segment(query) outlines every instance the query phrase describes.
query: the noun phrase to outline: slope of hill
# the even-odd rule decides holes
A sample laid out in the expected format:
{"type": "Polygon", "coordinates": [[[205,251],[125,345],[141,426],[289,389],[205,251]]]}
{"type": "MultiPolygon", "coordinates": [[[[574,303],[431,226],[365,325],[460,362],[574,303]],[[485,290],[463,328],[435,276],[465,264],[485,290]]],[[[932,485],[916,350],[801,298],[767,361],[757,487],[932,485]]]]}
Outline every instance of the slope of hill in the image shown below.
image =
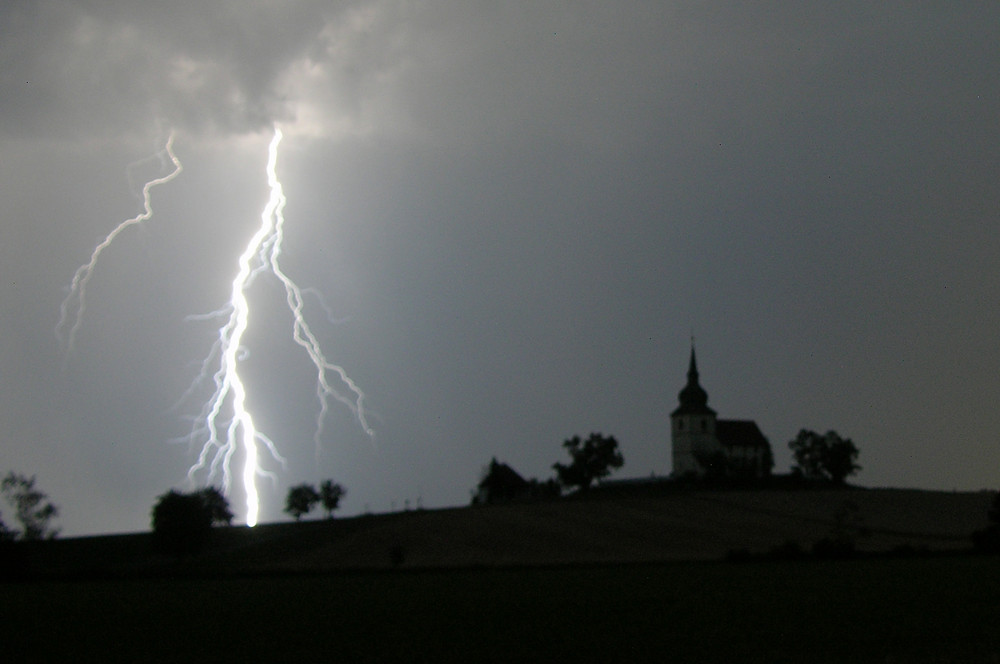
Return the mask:
{"type": "Polygon", "coordinates": [[[836,518],[848,501],[856,507],[849,523],[864,528],[856,543],[861,550],[878,551],[906,545],[918,548],[951,549],[968,547],[970,532],[984,526],[991,494],[956,494],[897,490],[769,491],[688,492],[658,497],[576,500],[411,513],[374,521],[369,527],[287,557],[281,564],[291,569],[383,566],[389,563],[393,549],[403,554],[405,564],[416,566],[447,566],[645,562],[649,561],[719,559],[734,549],[761,553],[792,540],[806,548],[836,528],[836,518]]]}
{"type": "MultiPolygon", "coordinates": [[[[939,550],[967,548],[972,531],[984,527],[992,492],[954,493],[891,489],[678,491],[656,496],[625,496],[419,511],[322,521],[218,529],[208,550],[184,564],[185,569],[214,573],[303,572],[402,567],[479,567],[720,559],[733,550],[762,553],[790,541],[806,548],[837,528],[837,514],[849,513],[848,526],[864,529],[856,539],[859,550],[884,551],[901,546],[939,550]]],[[[150,553],[149,534],[59,540],[39,544],[28,552],[34,569],[58,573],[153,573],[175,569],[177,561],[150,553]]]]}

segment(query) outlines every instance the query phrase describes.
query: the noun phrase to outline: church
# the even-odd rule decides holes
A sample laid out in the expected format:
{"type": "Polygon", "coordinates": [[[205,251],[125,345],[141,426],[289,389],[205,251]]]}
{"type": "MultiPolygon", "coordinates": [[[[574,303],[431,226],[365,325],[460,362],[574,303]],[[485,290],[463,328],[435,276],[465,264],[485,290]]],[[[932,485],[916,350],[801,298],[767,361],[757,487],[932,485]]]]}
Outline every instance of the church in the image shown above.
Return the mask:
{"type": "Polygon", "coordinates": [[[694,346],[692,342],[687,382],[679,394],[679,405],[671,414],[671,429],[673,477],[728,477],[754,479],[769,476],[773,465],[773,458],[769,442],[753,420],[728,420],[718,419],[715,411],[707,406],[708,394],[700,385],[694,346]]]}

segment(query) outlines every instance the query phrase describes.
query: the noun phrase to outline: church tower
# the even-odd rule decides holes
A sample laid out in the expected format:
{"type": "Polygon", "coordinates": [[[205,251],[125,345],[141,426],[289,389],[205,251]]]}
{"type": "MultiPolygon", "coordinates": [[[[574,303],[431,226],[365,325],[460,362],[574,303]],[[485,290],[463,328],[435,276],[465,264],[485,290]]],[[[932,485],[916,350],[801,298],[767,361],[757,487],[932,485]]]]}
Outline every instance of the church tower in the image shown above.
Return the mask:
{"type": "Polygon", "coordinates": [[[690,475],[703,476],[714,461],[721,458],[724,453],[716,434],[717,420],[715,411],[707,406],[708,394],[699,384],[694,345],[692,341],[689,369],[687,375],[687,383],[679,393],[679,405],[671,414],[671,427],[673,474],[676,477],[690,475]]]}

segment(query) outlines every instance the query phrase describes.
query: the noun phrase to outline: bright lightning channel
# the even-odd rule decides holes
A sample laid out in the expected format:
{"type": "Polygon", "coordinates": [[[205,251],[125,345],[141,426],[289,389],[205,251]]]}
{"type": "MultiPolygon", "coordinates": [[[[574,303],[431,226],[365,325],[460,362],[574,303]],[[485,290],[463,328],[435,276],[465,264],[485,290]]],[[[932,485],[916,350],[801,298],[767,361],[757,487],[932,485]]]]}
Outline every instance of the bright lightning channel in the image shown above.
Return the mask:
{"type": "Polygon", "coordinates": [[[258,273],[269,272],[282,283],[293,321],[292,338],[308,355],[316,371],[316,390],[319,407],[314,438],[318,447],[331,397],[344,404],[353,412],[367,435],[372,436],[373,432],[367,421],[363,393],[342,367],[327,360],[316,337],[303,317],[303,291],[282,269],[279,262],[284,236],[284,208],[287,201],[276,173],[278,149],[283,133],[276,127],[269,146],[266,170],[270,196],[261,214],[260,224],[238,259],[236,275],[232,282],[230,298],[224,308],[208,316],[223,318],[212,352],[202,365],[202,378],[215,360],[219,364],[212,377],[215,387],[191,433],[191,440],[205,438],[197,461],[188,471],[192,483],[200,471],[206,471],[209,479],[221,474],[224,492],[228,495],[232,484],[231,464],[237,450],[243,454],[243,467],[240,475],[246,499],[246,522],[249,527],[257,524],[259,513],[259,495],[256,485],[257,477],[271,475],[261,467],[260,458],[262,450],[282,465],[284,461],[271,440],[256,429],[246,403],[247,390],[240,375],[240,363],[246,354],[242,347],[243,336],[250,323],[251,305],[246,291],[258,273]],[[227,401],[233,416],[226,422],[223,415],[227,401]],[[330,383],[331,374],[335,374],[340,383],[330,383]]]}
{"type": "MultiPolygon", "coordinates": [[[[303,290],[281,269],[280,260],[284,235],[284,208],[286,199],[276,173],[278,147],[283,135],[277,126],[269,146],[266,170],[270,195],[261,215],[261,223],[239,258],[229,300],[223,308],[200,318],[224,318],[211,352],[202,365],[201,373],[192,388],[208,376],[211,365],[217,360],[218,366],[212,375],[214,390],[191,431],[189,440],[204,439],[198,460],[187,472],[193,482],[199,472],[206,469],[208,481],[221,474],[224,492],[228,495],[232,484],[231,462],[239,449],[244,456],[244,465],[240,475],[246,499],[246,524],[256,526],[259,514],[259,494],[256,487],[256,477],[270,475],[259,463],[261,447],[276,461],[285,464],[273,442],[256,428],[246,404],[247,390],[240,376],[239,367],[246,354],[241,344],[250,321],[251,305],[246,292],[256,276],[268,271],[282,283],[293,321],[292,338],[308,355],[316,371],[316,393],[319,404],[314,439],[318,450],[331,399],[341,402],[351,410],[368,436],[375,436],[367,420],[363,392],[341,366],[327,360],[317,339],[304,318],[303,290]],[[223,421],[226,402],[231,402],[231,419],[223,421]],[[331,383],[332,374],[340,381],[331,383]]],[[[171,133],[163,149],[154,156],[171,162],[173,169],[169,174],[147,181],[142,189],[143,211],[115,227],[94,249],[88,262],[78,268],[71,281],[68,294],[60,305],[60,317],[55,329],[56,336],[68,354],[72,353],[84,314],[86,289],[101,255],[127,227],[147,222],[152,216],[151,193],[153,188],[172,181],[184,168],[172,149],[175,135],[171,133]]]]}
{"type": "Polygon", "coordinates": [[[174,134],[171,132],[163,150],[153,156],[168,157],[174,169],[166,175],[147,181],[142,190],[143,212],[120,223],[94,248],[89,261],[78,268],[71,281],[68,294],[60,305],[60,317],[55,329],[56,338],[64,345],[67,354],[73,353],[76,336],[81,326],[85,309],[85,298],[86,288],[101,255],[126,228],[149,220],[153,215],[151,204],[151,190],[155,187],[169,182],[178,176],[183,170],[180,162],[173,151],[174,134]],[[64,343],[63,333],[71,316],[74,322],[70,326],[64,343]]]}

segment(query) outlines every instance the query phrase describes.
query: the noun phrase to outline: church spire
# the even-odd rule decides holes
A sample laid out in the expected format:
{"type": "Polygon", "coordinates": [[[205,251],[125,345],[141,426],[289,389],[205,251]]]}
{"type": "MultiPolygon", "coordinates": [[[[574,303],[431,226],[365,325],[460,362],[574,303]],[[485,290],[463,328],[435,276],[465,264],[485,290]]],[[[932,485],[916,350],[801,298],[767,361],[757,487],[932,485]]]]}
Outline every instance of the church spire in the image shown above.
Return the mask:
{"type": "Polygon", "coordinates": [[[693,335],[692,341],[689,366],[686,386],[678,393],[679,406],[673,414],[690,413],[714,413],[707,405],[708,396],[706,391],[699,385],[699,374],[697,368],[696,355],[693,335]]]}
{"type": "Polygon", "coordinates": [[[691,341],[691,347],[689,367],[687,375],[689,384],[697,385],[699,375],[697,370],[694,337],[692,334],[691,341]]]}

